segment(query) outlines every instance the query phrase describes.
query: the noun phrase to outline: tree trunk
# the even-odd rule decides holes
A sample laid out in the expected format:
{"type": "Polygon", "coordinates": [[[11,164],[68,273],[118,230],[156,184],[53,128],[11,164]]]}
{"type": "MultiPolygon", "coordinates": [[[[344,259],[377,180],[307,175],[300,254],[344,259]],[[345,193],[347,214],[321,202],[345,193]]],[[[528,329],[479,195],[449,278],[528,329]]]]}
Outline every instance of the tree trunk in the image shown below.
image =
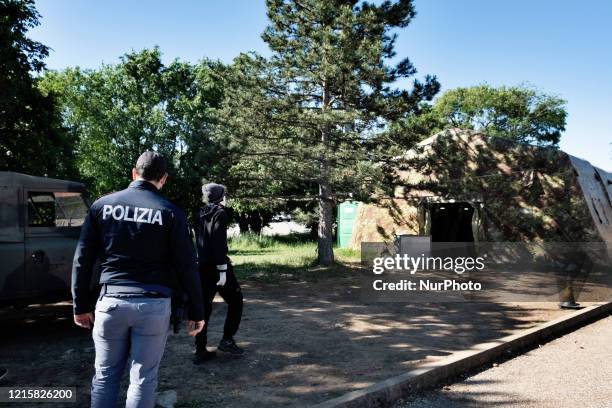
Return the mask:
{"type": "MultiPolygon", "coordinates": [[[[318,265],[327,266],[334,262],[333,251],[333,203],[332,188],[329,181],[330,164],[328,158],[329,140],[328,127],[324,126],[321,132],[321,143],[323,147],[323,157],[321,157],[321,172],[319,186],[319,196],[318,200],[319,208],[318,239],[317,253],[318,257],[318,265]]],[[[328,82],[324,81],[322,85],[323,94],[322,97],[322,112],[325,113],[329,107],[330,101],[328,82]]]]}
{"type": "Polygon", "coordinates": [[[313,222],[315,223],[309,224],[307,226],[309,229],[309,237],[313,240],[319,239],[318,238],[318,222],[313,222]]]}
{"type": "Polygon", "coordinates": [[[238,215],[237,219],[240,232],[240,234],[244,234],[248,233],[249,229],[248,219],[246,215],[242,213],[238,215]]]}
{"type": "Polygon", "coordinates": [[[261,235],[262,230],[263,226],[262,219],[259,213],[255,211],[253,211],[248,213],[248,222],[250,230],[254,233],[258,235],[261,235]]]}
{"type": "Polygon", "coordinates": [[[329,186],[322,183],[319,187],[319,192],[320,196],[318,201],[319,205],[318,241],[317,253],[318,255],[318,264],[325,266],[332,264],[334,260],[333,251],[333,202],[331,199],[331,190],[329,186]]]}

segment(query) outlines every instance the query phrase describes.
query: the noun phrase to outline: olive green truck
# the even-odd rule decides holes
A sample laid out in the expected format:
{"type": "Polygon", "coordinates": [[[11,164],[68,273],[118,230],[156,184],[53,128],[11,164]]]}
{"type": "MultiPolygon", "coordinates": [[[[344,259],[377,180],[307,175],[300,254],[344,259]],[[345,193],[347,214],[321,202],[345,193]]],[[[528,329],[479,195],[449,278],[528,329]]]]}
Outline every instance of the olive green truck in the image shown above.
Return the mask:
{"type": "Polygon", "coordinates": [[[0,172],[0,305],[25,306],[29,304],[69,299],[72,261],[81,226],[88,210],[88,202],[85,195],[85,186],[81,183],[9,172],[0,172]]]}

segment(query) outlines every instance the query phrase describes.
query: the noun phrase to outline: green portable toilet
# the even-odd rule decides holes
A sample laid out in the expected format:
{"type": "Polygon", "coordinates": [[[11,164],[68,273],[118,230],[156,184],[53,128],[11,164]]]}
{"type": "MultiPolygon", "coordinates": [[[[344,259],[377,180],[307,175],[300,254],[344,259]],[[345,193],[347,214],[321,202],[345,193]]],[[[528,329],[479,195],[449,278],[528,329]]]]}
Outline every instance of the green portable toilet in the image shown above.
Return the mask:
{"type": "Polygon", "coordinates": [[[355,201],[347,201],[338,205],[337,212],[337,246],[341,248],[347,247],[350,241],[355,220],[357,214],[357,210],[359,202],[355,201]]]}

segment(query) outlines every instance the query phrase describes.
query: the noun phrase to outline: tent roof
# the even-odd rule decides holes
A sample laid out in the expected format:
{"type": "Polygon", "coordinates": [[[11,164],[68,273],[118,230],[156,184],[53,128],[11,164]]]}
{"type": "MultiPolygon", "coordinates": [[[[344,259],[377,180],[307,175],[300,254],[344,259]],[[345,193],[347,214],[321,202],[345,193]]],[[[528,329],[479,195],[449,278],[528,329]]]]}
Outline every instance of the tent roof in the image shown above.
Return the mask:
{"type": "MultiPolygon", "coordinates": [[[[612,173],[606,171],[593,165],[585,160],[568,154],[555,148],[522,144],[511,140],[490,137],[483,133],[477,131],[457,129],[448,129],[430,137],[418,143],[416,148],[406,152],[406,158],[412,158],[433,153],[433,147],[437,141],[449,139],[464,144],[467,155],[466,160],[469,161],[479,155],[481,151],[480,147],[490,146],[493,141],[508,149],[540,154],[544,157],[549,153],[568,159],[558,161],[558,166],[563,166],[565,162],[570,164],[576,172],[579,186],[586,202],[595,225],[599,233],[605,241],[612,242],[612,173]]],[[[505,158],[503,153],[505,149],[496,148],[495,156],[499,163],[491,172],[511,173],[515,171],[522,171],[519,163],[516,168],[513,163],[509,163],[505,158]]],[[[408,171],[403,174],[410,180],[422,178],[420,174],[408,171]]]]}

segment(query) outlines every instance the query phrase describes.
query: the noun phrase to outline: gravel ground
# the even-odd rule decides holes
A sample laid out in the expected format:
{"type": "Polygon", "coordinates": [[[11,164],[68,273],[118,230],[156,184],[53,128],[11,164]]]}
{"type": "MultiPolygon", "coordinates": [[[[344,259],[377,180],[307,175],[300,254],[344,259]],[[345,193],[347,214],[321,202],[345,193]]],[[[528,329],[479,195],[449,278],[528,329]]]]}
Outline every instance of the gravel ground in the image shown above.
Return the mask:
{"type": "MultiPolygon", "coordinates": [[[[177,398],[176,408],[215,407],[260,407],[307,406],[364,387],[485,341],[501,338],[565,314],[553,304],[483,304],[363,303],[353,277],[332,279],[322,276],[320,280],[282,282],[276,285],[244,281],[245,307],[244,318],[236,339],[247,352],[243,358],[235,359],[221,356],[209,364],[194,366],[190,360],[194,342],[184,333],[170,336],[161,365],[159,391],[177,398]]],[[[1,310],[2,333],[0,340],[0,366],[10,371],[0,382],[0,386],[77,386],[78,402],[67,406],[72,408],[88,406],[94,354],[90,333],[73,325],[70,303],[27,308],[22,311],[1,310]]],[[[218,298],[210,324],[210,345],[213,350],[221,336],[226,307],[218,298]]],[[[125,377],[122,389],[123,399],[128,381],[125,377]]],[[[61,404],[53,403],[50,408],[59,408],[61,404]]]]}
{"type": "Polygon", "coordinates": [[[422,394],[397,403],[393,408],[482,407],[501,407],[608,408],[612,407],[612,315],[579,330],[566,335],[516,358],[490,368],[461,382],[422,394]]]}

